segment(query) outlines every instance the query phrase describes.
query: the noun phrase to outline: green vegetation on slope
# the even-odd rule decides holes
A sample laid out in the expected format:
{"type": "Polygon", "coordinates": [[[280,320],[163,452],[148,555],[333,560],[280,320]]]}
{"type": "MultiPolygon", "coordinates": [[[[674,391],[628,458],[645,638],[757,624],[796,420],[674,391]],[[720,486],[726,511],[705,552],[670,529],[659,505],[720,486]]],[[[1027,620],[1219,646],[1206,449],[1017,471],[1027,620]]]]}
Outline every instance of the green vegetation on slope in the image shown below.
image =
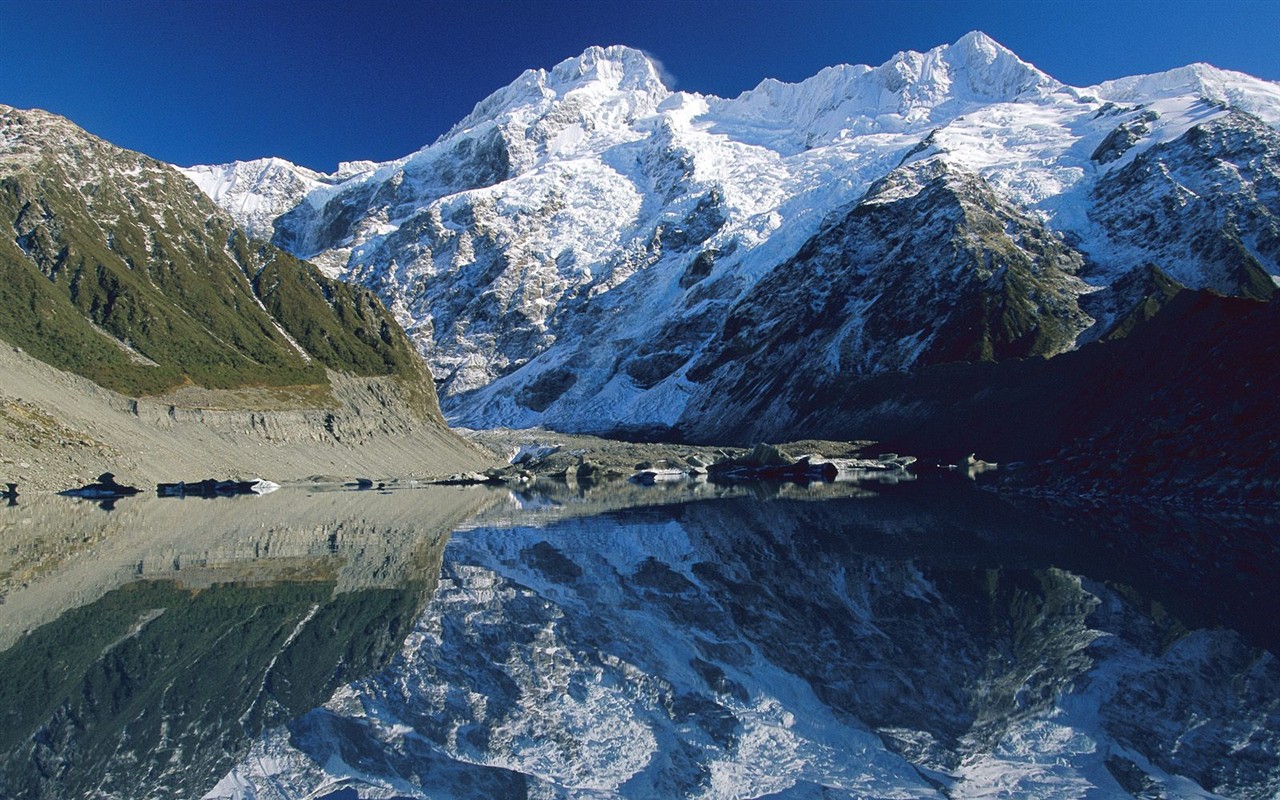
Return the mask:
{"type": "Polygon", "coordinates": [[[252,243],[189,181],[167,165],[111,145],[52,115],[0,108],[0,129],[7,141],[0,153],[0,336],[54,366],[81,374],[101,385],[131,395],[159,394],[188,382],[212,389],[328,385],[325,368],[363,376],[396,375],[416,387],[425,383],[426,372],[401,329],[371,293],[327,279],[315,268],[269,245],[252,243]]]}
{"type": "Polygon", "coordinates": [[[312,266],[270,245],[250,243],[237,235],[232,251],[246,253],[246,259],[264,264],[253,277],[252,287],[271,316],[278,321],[294,340],[316,359],[327,366],[360,375],[397,375],[412,379],[420,374],[421,360],[405,335],[374,294],[368,290],[326,278],[312,266]]]}

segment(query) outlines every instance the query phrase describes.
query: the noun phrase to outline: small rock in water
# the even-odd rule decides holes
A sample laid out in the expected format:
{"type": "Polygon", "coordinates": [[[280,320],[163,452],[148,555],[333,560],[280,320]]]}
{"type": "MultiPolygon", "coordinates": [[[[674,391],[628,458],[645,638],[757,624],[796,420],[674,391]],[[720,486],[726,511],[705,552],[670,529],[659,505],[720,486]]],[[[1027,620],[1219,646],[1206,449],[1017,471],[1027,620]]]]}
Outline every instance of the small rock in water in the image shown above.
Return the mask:
{"type": "MultiPolygon", "coordinates": [[[[470,472],[466,473],[455,473],[444,479],[433,481],[438,485],[473,485],[489,483],[494,480],[488,473],[470,472]]],[[[380,489],[383,484],[379,484],[380,489]]]]}

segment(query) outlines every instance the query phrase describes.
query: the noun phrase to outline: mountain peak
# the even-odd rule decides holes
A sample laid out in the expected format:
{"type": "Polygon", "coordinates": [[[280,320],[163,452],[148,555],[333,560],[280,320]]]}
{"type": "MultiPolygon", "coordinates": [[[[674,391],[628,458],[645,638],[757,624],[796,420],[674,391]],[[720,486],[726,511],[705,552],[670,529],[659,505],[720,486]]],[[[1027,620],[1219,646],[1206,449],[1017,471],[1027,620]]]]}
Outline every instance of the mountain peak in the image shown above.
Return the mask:
{"type": "Polygon", "coordinates": [[[637,106],[654,107],[670,94],[651,59],[640,50],[620,45],[589,47],[579,55],[560,62],[549,70],[541,69],[528,69],[507,86],[493,93],[477,104],[471,113],[441,138],[446,139],[488,121],[493,121],[520,108],[545,106],[563,99],[572,92],[585,91],[604,97],[629,97],[637,99],[637,106]]]}
{"type": "Polygon", "coordinates": [[[277,157],[268,157],[219,165],[199,165],[178,169],[217,204],[230,212],[251,237],[267,242],[273,237],[273,220],[298,203],[307,193],[336,179],[277,157]]]}
{"type": "Polygon", "coordinates": [[[1062,84],[1023,60],[1010,50],[980,31],[972,31],[952,44],[938,46],[924,53],[901,51],[873,71],[880,84],[889,91],[902,96],[911,105],[933,106],[948,99],[964,98],[983,101],[1009,101],[1026,91],[1037,88],[1053,90],[1062,84]]]}
{"type": "Polygon", "coordinates": [[[652,60],[643,51],[622,45],[606,46],[591,46],[578,56],[561,61],[547,75],[547,83],[550,87],[565,84],[573,86],[590,81],[598,81],[616,89],[666,90],[652,60]]]}
{"type": "Polygon", "coordinates": [[[992,60],[998,57],[1006,56],[1018,57],[1014,53],[980,30],[974,30],[967,33],[950,46],[951,50],[961,52],[971,53],[980,55],[988,60],[992,60]]]}
{"type": "Polygon", "coordinates": [[[114,169],[168,172],[168,166],[142,154],[111,145],[63,116],[39,109],[22,109],[0,105],[0,175],[25,168],[39,161],[59,163],[79,174],[103,175],[114,169]]]}
{"type": "Polygon", "coordinates": [[[978,96],[1005,99],[1010,99],[1026,90],[1039,87],[1051,89],[1058,88],[1059,82],[1024,61],[1010,49],[1002,45],[983,32],[975,30],[966,34],[951,45],[945,45],[934,50],[957,72],[963,71],[966,75],[968,89],[978,96]]]}

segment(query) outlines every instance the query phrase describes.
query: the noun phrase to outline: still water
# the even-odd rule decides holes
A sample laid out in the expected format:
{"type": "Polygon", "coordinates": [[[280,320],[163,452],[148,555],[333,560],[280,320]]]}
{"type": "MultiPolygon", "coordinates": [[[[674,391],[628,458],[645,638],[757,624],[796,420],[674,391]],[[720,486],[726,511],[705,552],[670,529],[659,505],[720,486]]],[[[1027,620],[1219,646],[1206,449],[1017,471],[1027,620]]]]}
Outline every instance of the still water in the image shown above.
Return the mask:
{"type": "Polygon", "coordinates": [[[0,798],[643,798],[1276,797],[1280,790],[1280,557],[1277,519],[1070,508],[1006,501],[958,481],[924,480],[901,485],[725,489],[703,486],[578,488],[551,485],[519,494],[482,487],[320,492],[286,489],[261,498],[187,499],[130,498],[109,511],[62,497],[23,498],[0,514],[0,798]]]}

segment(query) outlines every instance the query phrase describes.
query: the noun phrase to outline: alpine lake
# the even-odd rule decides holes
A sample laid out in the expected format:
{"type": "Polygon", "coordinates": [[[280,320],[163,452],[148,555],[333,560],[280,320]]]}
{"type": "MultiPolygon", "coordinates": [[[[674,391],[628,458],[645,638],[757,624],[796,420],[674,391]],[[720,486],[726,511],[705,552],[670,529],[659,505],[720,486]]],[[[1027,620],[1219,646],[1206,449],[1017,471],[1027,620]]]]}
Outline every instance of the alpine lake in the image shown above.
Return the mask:
{"type": "Polygon", "coordinates": [[[958,476],[934,475],[896,483],[577,485],[540,480],[525,487],[285,488],[264,496],[171,499],[142,494],[107,506],[58,496],[19,497],[0,512],[0,798],[645,798],[1276,797],[1280,790],[1280,521],[1275,516],[1080,506],[1002,497],[958,476]]]}

